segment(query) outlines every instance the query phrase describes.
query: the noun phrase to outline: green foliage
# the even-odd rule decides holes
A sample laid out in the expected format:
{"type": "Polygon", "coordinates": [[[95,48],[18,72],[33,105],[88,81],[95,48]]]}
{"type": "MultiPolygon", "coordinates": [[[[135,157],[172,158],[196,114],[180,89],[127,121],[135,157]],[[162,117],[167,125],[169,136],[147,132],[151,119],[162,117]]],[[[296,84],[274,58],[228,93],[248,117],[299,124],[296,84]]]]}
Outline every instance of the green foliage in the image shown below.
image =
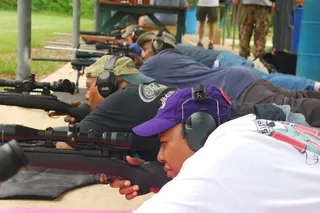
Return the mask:
{"type": "MultiPolygon", "coordinates": [[[[33,11],[50,13],[53,14],[59,14],[69,16],[71,16],[73,12],[73,1],[71,0],[32,0],[32,9],[33,11]]],[[[93,19],[94,13],[94,0],[82,0],[80,1],[81,7],[81,17],[83,17],[93,19]]],[[[17,0],[0,0],[0,8],[3,10],[17,10],[17,0]]]]}
{"type": "Polygon", "coordinates": [[[17,1],[13,0],[0,0],[0,8],[3,10],[16,10],[17,5],[17,1]]]}
{"type": "MultiPolygon", "coordinates": [[[[47,41],[52,41],[64,39],[69,39],[61,41],[70,42],[71,37],[59,37],[53,34],[56,32],[72,33],[72,24],[73,22],[72,17],[63,16],[33,12],[31,21],[32,25],[31,46],[31,57],[66,58],[71,58],[71,52],[67,51],[62,51],[58,53],[52,50],[46,50],[43,48],[46,44],[47,41]]],[[[0,42],[0,78],[15,78],[17,67],[17,33],[18,25],[17,20],[18,16],[17,12],[11,11],[0,11],[0,42]]],[[[31,67],[32,73],[35,73],[39,77],[43,77],[67,63],[31,61],[31,67]]],[[[93,20],[81,18],[80,25],[80,29],[86,31],[93,31],[93,20]]]]}

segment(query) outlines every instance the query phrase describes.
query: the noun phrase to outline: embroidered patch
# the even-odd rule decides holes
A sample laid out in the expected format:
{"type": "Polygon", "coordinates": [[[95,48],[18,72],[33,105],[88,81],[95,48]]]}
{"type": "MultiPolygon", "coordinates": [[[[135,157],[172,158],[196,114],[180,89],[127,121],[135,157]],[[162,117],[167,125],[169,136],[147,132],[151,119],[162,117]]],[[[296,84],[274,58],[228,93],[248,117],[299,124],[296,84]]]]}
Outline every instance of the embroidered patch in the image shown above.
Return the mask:
{"type": "Polygon", "coordinates": [[[124,66],[126,66],[126,68],[131,69],[135,69],[135,64],[133,63],[128,63],[124,66]]]}
{"type": "Polygon", "coordinates": [[[139,95],[141,99],[145,102],[151,102],[157,98],[167,87],[163,85],[159,84],[155,82],[153,82],[149,84],[140,84],[139,87],[139,95]]]}

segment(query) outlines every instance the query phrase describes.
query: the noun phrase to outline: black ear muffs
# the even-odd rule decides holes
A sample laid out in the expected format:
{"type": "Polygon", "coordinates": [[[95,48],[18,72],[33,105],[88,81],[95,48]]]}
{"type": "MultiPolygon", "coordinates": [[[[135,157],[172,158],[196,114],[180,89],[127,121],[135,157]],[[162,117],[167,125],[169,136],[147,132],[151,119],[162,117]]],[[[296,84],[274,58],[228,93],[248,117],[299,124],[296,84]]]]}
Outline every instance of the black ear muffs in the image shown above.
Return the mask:
{"type": "Polygon", "coordinates": [[[192,88],[192,97],[186,101],[182,105],[182,121],[183,135],[186,139],[189,146],[195,152],[199,150],[205,143],[209,135],[220,125],[220,121],[219,102],[212,97],[210,97],[206,91],[205,87],[202,85],[198,85],[193,87],[192,88]],[[184,104],[190,101],[200,102],[202,101],[211,100],[216,102],[217,106],[217,119],[213,118],[207,111],[207,109],[203,109],[190,115],[186,121],[184,119],[184,104]]]}
{"type": "Polygon", "coordinates": [[[118,84],[117,83],[117,78],[115,74],[111,72],[107,71],[103,71],[105,72],[100,73],[96,81],[97,88],[101,96],[102,96],[105,98],[111,94],[117,91],[118,84]]]}
{"type": "Polygon", "coordinates": [[[133,32],[132,37],[133,42],[136,42],[139,37],[144,33],[147,32],[141,27],[136,27],[133,32]]]}
{"type": "Polygon", "coordinates": [[[154,37],[152,40],[152,49],[155,54],[156,54],[162,50],[164,46],[164,42],[165,44],[163,37],[163,31],[159,31],[154,37]]]}
{"type": "Polygon", "coordinates": [[[117,77],[113,72],[115,66],[117,61],[121,56],[117,55],[112,55],[106,63],[105,62],[104,69],[105,71],[99,74],[96,81],[96,85],[101,96],[102,96],[105,98],[111,94],[117,91],[118,84],[117,79],[117,77]]]}
{"type": "Polygon", "coordinates": [[[200,111],[200,112],[193,113],[187,120],[185,124],[185,136],[189,146],[192,150],[196,152],[197,151],[204,145],[209,135],[217,128],[217,124],[215,120],[211,115],[206,112],[204,112],[200,111]]]}

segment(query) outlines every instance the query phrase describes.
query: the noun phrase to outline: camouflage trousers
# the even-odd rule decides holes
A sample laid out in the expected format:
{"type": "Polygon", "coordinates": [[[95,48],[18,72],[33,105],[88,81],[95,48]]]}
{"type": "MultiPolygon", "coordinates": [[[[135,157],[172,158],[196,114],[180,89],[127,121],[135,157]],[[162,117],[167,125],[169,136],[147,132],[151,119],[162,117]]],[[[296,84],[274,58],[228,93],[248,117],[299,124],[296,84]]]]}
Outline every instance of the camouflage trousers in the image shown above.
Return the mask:
{"type": "Polygon", "coordinates": [[[240,42],[240,56],[247,58],[250,54],[250,41],[254,30],[254,55],[255,57],[261,53],[265,52],[266,40],[267,34],[268,34],[271,17],[271,11],[270,7],[263,6],[257,5],[242,5],[240,12],[240,18],[239,22],[240,26],[239,36],[240,42]]]}

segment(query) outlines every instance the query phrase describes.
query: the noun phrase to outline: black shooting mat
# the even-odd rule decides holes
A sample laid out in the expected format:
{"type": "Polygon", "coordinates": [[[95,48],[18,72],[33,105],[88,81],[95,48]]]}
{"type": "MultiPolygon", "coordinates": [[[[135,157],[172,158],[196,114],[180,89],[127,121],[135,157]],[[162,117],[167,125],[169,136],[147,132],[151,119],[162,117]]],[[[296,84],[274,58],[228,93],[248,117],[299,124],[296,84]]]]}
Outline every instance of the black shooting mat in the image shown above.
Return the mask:
{"type": "Polygon", "coordinates": [[[101,174],[91,174],[80,172],[75,172],[55,169],[37,168],[29,168],[25,168],[25,169],[14,176],[10,179],[0,184],[0,199],[15,199],[38,200],[53,200],[57,198],[63,194],[69,191],[80,187],[87,186],[95,184],[101,184],[100,180],[101,174]]]}

